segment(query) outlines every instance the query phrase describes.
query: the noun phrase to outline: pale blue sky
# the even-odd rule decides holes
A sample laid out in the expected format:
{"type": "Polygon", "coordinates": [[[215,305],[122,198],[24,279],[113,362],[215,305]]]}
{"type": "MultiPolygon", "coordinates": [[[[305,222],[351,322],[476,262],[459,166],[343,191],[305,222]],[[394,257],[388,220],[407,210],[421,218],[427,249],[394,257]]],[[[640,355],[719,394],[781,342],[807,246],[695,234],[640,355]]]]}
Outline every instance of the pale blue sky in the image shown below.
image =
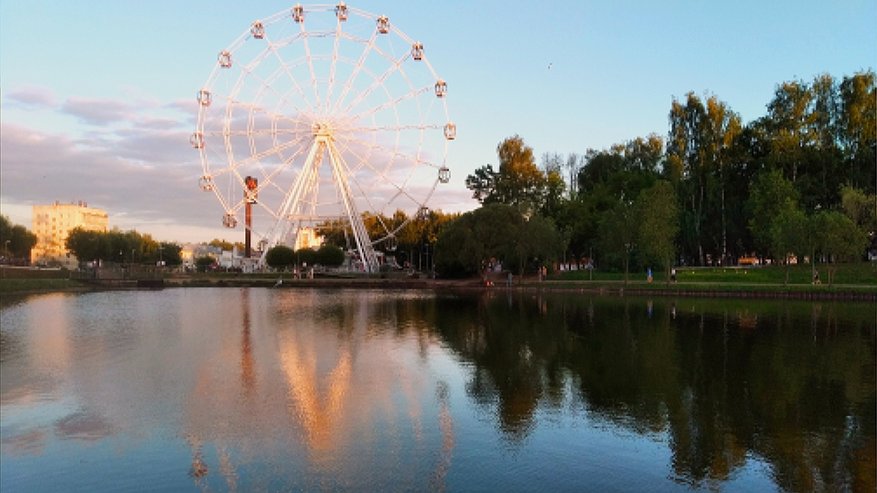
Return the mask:
{"type": "MultiPolygon", "coordinates": [[[[581,153],[652,133],[666,136],[670,101],[689,92],[716,95],[748,122],[763,115],[777,83],[828,73],[838,78],[877,66],[877,1],[738,1],[404,2],[353,1],[347,5],[377,14],[386,14],[395,26],[424,43],[431,65],[449,84],[448,105],[459,134],[448,155],[453,181],[431,205],[450,212],[476,208],[464,186],[465,177],[483,164],[496,163],[496,146],[502,139],[518,133],[536,152],[581,153]]],[[[242,236],[218,226],[218,205],[197,190],[197,158],[186,143],[194,125],[194,95],[210,74],[217,51],[227,46],[255,20],[290,8],[295,2],[264,0],[259,2],[162,0],[145,2],[98,0],[81,2],[0,0],[0,199],[3,214],[30,227],[30,204],[84,200],[109,212],[111,225],[152,234],[160,239],[183,241],[242,236]]]]}

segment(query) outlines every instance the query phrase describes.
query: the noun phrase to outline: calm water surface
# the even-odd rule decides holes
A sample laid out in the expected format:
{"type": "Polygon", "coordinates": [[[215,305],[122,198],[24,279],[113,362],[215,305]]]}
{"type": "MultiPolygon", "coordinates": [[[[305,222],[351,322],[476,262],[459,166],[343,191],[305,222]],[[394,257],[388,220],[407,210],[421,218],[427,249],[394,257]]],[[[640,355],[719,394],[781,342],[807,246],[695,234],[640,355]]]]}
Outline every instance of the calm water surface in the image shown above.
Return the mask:
{"type": "Polygon", "coordinates": [[[4,491],[503,491],[764,491],[875,490],[875,346],[875,306],[858,304],[603,298],[582,295],[491,292],[460,295],[408,292],[239,289],[207,289],[45,295],[5,301],[0,316],[0,489],[4,491]]]}

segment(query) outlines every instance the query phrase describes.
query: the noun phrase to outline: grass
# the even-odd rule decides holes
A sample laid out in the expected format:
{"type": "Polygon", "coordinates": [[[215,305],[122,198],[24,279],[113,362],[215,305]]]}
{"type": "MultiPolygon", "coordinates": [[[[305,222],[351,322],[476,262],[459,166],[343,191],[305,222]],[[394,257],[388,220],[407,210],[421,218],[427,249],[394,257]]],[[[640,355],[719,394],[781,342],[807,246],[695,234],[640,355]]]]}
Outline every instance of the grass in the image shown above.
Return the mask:
{"type": "MultiPolygon", "coordinates": [[[[785,282],[785,266],[766,266],[749,268],[737,267],[711,268],[703,267],[677,268],[677,284],[702,284],[723,285],[723,287],[745,286],[750,289],[755,285],[760,289],[778,285],[782,287],[785,282]]],[[[852,285],[877,288],[877,263],[862,263],[852,264],[834,264],[836,271],[833,277],[833,284],[852,285]]],[[[794,265],[789,268],[789,285],[804,286],[811,286],[811,265],[794,265]]],[[[549,278],[563,281],[578,281],[589,280],[589,274],[586,270],[585,271],[564,272],[549,278]]],[[[593,274],[593,281],[609,281],[616,282],[623,281],[624,273],[602,272],[596,270],[593,274]]],[[[816,265],[824,287],[828,282],[828,270],[825,264],[816,265]]],[[[636,272],[629,275],[630,281],[638,284],[646,280],[646,272],[636,272]]],[[[653,285],[664,286],[666,279],[665,272],[655,272],[653,285]]]]}
{"type": "Polygon", "coordinates": [[[0,294],[22,293],[29,292],[41,292],[64,291],[82,289],[83,285],[81,283],[67,279],[35,278],[31,279],[23,278],[15,279],[0,279],[0,294]]]}
{"type": "MultiPolygon", "coordinates": [[[[784,292],[788,291],[820,293],[841,291],[860,293],[877,293],[877,263],[863,263],[853,264],[837,264],[833,287],[828,287],[828,273],[825,265],[819,264],[819,270],[823,285],[811,285],[811,267],[807,265],[790,266],[788,286],[784,284],[785,270],[784,266],[774,266],[747,268],[708,268],[698,267],[677,269],[677,283],[669,285],[671,291],[704,292],[716,291],[727,292],[784,292]]],[[[271,284],[279,277],[279,273],[251,274],[217,273],[170,275],[165,278],[180,286],[242,285],[249,282],[255,285],[271,284]]],[[[586,271],[564,272],[549,276],[550,286],[556,288],[603,288],[616,289],[622,287],[624,276],[621,272],[605,272],[597,270],[592,273],[586,271]]],[[[63,278],[7,278],[0,279],[0,294],[81,290],[84,286],[76,281],[63,278]]],[[[629,277],[628,288],[640,290],[667,290],[664,272],[655,272],[654,283],[647,283],[645,272],[632,272],[629,277]]],[[[536,279],[530,275],[522,279],[516,276],[515,281],[526,286],[538,285],[536,279]]],[[[292,273],[285,273],[281,276],[286,280],[291,280],[292,273]]]]}

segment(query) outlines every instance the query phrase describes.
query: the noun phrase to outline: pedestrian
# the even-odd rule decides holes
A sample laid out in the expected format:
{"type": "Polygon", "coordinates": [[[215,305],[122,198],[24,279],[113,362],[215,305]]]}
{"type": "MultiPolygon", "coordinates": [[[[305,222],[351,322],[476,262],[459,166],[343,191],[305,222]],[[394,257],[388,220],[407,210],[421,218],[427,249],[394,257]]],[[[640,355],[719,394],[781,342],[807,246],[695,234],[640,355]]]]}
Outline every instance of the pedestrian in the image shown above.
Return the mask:
{"type": "Polygon", "coordinates": [[[653,276],[651,268],[647,268],[647,281],[648,283],[652,283],[653,279],[653,276]]]}
{"type": "Polygon", "coordinates": [[[676,270],[674,266],[672,269],[671,267],[671,281],[675,283],[676,281],[676,270]]]}

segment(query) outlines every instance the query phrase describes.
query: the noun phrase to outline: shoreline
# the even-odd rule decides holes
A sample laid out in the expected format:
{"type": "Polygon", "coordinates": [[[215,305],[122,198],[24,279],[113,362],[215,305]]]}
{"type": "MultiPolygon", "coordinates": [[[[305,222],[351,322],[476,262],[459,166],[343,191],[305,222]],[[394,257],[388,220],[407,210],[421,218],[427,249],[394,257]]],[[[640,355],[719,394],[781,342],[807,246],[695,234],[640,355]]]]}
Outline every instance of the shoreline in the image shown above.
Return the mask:
{"type": "Polygon", "coordinates": [[[578,293],[602,296],[638,296],[722,298],[737,299],[782,299],[824,301],[877,301],[877,286],[862,285],[816,286],[795,284],[786,286],[773,284],[696,283],[652,284],[633,282],[626,284],[612,281],[518,280],[511,286],[499,282],[487,287],[480,279],[447,280],[439,279],[381,278],[343,278],[283,279],[280,284],[276,278],[211,276],[207,277],[169,277],[162,279],[85,281],[67,280],[61,283],[33,280],[16,288],[12,279],[0,280],[0,293],[4,296],[56,292],[82,292],[112,290],[144,290],[207,287],[214,288],[234,288],[253,287],[275,289],[376,289],[484,292],[537,292],[578,293]]]}

